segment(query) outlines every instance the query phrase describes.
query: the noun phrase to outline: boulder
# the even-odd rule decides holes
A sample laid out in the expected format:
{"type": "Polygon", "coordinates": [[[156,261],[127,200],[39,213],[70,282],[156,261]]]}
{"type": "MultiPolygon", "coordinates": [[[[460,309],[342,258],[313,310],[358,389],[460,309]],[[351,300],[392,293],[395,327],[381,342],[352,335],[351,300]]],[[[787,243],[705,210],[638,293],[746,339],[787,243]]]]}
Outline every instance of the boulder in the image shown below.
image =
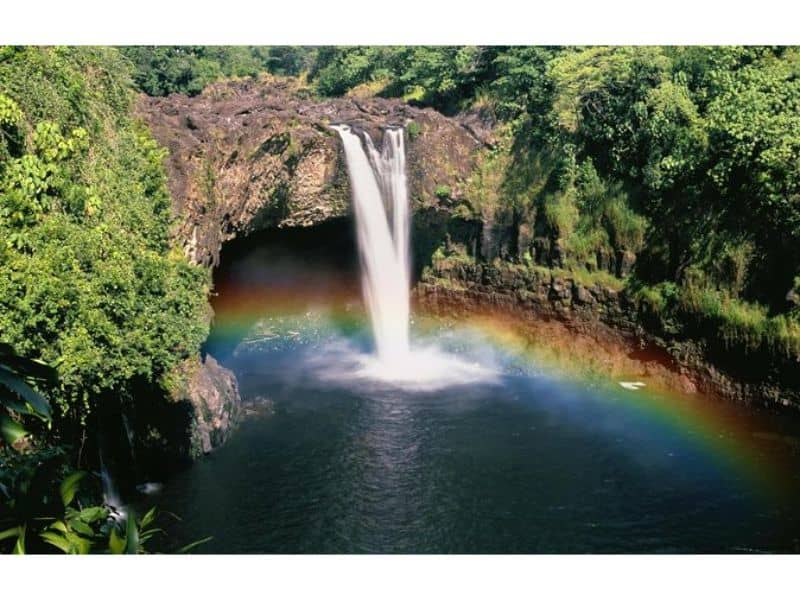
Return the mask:
{"type": "Polygon", "coordinates": [[[594,297],[590,291],[586,288],[576,283],[573,283],[573,295],[574,301],[580,304],[591,304],[595,301],[594,297]]]}
{"type": "Polygon", "coordinates": [[[559,238],[554,241],[552,246],[551,261],[551,267],[563,268],[567,257],[565,241],[559,238]]]}
{"type": "Polygon", "coordinates": [[[241,413],[241,400],[235,375],[228,369],[220,365],[213,356],[207,355],[191,371],[191,375],[185,390],[186,399],[190,402],[193,408],[191,451],[193,455],[207,454],[225,442],[238,421],[241,413]]]}

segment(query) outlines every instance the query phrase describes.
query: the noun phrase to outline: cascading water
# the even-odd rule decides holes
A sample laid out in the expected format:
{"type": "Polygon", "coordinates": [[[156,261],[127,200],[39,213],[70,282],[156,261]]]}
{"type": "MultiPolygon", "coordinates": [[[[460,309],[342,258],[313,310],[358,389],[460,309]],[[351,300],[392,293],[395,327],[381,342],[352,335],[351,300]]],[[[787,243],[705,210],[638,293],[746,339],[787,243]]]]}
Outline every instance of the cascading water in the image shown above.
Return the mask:
{"type": "Polygon", "coordinates": [[[111,517],[115,520],[124,520],[127,516],[127,510],[117,490],[106,463],[102,444],[101,442],[99,453],[100,471],[104,504],[111,509],[111,517]]]}
{"type": "Polygon", "coordinates": [[[365,134],[369,156],[365,152],[360,139],[347,125],[335,127],[343,141],[351,185],[362,271],[362,287],[372,323],[377,353],[382,361],[387,363],[406,357],[409,352],[409,229],[408,198],[406,189],[405,158],[402,129],[388,129],[381,154],[376,150],[369,136],[365,134]],[[387,219],[386,204],[392,215],[392,227],[387,219]]]}
{"type": "MultiPolygon", "coordinates": [[[[365,139],[371,162],[381,187],[387,210],[391,210],[392,220],[392,233],[399,264],[398,277],[405,277],[404,284],[406,291],[410,283],[410,220],[405,161],[404,132],[402,128],[392,128],[386,130],[381,154],[377,151],[371,138],[367,135],[365,139]]],[[[408,310],[404,316],[408,319],[408,310]]]]}
{"type": "Polygon", "coordinates": [[[412,349],[409,339],[410,299],[410,214],[405,161],[404,128],[394,127],[385,129],[380,152],[365,131],[362,138],[347,125],[333,126],[342,139],[351,187],[362,273],[362,287],[371,322],[376,348],[376,357],[362,357],[360,374],[368,378],[429,389],[453,384],[490,380],[494,375],[493,369],[464,361],[431,347],[412,349]]]}

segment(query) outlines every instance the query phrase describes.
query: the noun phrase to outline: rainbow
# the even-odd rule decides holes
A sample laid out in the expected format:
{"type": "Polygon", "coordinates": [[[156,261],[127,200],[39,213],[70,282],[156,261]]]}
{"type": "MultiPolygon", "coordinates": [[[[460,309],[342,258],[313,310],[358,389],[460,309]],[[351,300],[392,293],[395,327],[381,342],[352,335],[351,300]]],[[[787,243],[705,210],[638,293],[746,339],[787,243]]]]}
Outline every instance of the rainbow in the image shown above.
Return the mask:
{"type": "MultiPolygon", "coordinates": [[[[458,324],[477,330],[493,345],[514,356],[521,363],[533,364],[552,376],[570,380],[580,385],[590,385],[601,399],[629,411],[666,431],[679,433],[705,455],[711,457],[719,466],[741,476],[757,494],[772,498],[788,498],[789,469],[794,468],[789,462],[790,454],[784,444],[787,440],[795,445],[795,440],[769,434],[765,416],[723,400],[677,389],[658,375],[643,373],[640,364],[623,353],[614,357],[614,349],[602,349],[592,337],[581,338],[558,322],[523,323],[517,318],[505,315],[481,314],[460,319],[458,324]],[[627,390],[618,384],[628,380],[642,381],[646,387],[635,391],[627,390]]],[[[428,327],[436,327],[435,318],[428,327]]]]}
{"type": "Polygon", "coordinates": [[[365,319],[359,291],[354,282],[343,281],[323,286],[293,282],[291,285],[275,286],[274,282],[269,285],[248,282],[244,283],[226,282],[218,286],[212,301],[214,316],[211,337],[212,343],[227,346],[236,344],[254,333],[258,334],[257,326],[273,316],[284,315],[301,315],[307,313],[322,311],[334,322],[347,331],[365,319]]]}
{"type": "MultiPolygon", "coordinates": [[[[558,324],[521,322],[513,317],[482,314],[454,320],[416,311],[414,327],[423,332],[454,326],[473,328],[494,347],[518,362],[533,365],[553,377],[568,379],[578,385],[592,386],[600,401],[610,402],[666,432],[677,433],[690,445],[741,480],[748,482],[748,490],[771,498],[788,497],[789,491],[783,483],[790,480],[788,474],[790,453],[779,436],[759,433],[770,429],[763,416],[727,402],[678,389],[619,349],[600,348],[593,339],[578,337],[558,324]],[[619,381],[643,381],[647,387],[632,392],[619,386],[619,381]]],[[[295,314],[299,318],[322,307],[328,320],[340,329],[347,331],[364,327],[365,317],[359,291],[352,281],[320,290],[227,284],[213,302],[215,313],[212,341],[234,346],[271,317],[295,314]]]]}

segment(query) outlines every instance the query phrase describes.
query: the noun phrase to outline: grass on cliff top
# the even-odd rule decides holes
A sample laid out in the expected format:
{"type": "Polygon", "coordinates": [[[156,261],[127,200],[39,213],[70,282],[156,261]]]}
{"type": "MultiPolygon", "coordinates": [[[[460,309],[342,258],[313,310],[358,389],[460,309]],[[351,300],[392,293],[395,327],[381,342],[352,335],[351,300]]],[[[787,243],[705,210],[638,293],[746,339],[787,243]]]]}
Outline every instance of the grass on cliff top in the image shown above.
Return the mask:
{"type": "MultiPolygon", "coordinates": [[[[570,269],[552,268],[541,265],[535,264],[528,260],[521,263],[512,263],[496,259],[493,266],[519,272],[532,272],[543,278],[548,278],[552,276],[562,279],[569,279],[584,287],[592,287],[597,286],[616,291],[620,291],[625,288],[627,280],[616,277],[607,271],[601,270],[590,271],[582,267],[578,267],[570,269]]],[[[435,267],[440,270],[447,270],[462,265],[475,265],[477,262],[475,258],[464,253],[458,252],[447,253],[440,247],[432,257],[435,267]]]]}
{"type": "Polygon", "coordinates": [[[391,83],[390,79],[383,77],[361,83],[351,88],[346,92],[345,96],[358,99],[362,99],[373,98],[381,95],[381,94],[391,83]]]}
{"type": "Polygon", "coordinates": [[[627,280],[619,278],[607,271],[603,270],[596,270],[590,271],[582,267],[566,268],[550,267],[534,264],[528,264],[523,267],[546,277],[553,276],[560,279],[569,279],[581,286],[590,288],[595,286],[619,292],[625,288],[627,280]]]}
{"type": "MultiPolygon", "coordinates": [[[[800,319],[791,315],[770,315],[768,309],[760,304],[748,302],[732,297],[726,292],[698,283],[679,286],[671,282],[665,282],[655,285],[645,285],[638,281],[627,278],[621,279],[606,271],[589,271],[584,268],[561,269],[528,263],[510,263],[497,260],[495,265],[513,270],[534,272],[545,278],[552,276],[563,279],[570,279],[585,287],[597,286],[616,291],[627,290],[641,305],[645,305],[663,321],[674,320],[682,324],[693,321],[717,334],[729,347],[738,346],[748,351],[762,350],[780,353],[786,356],[800,356],[800,319]]],[[[475,265],[475,258],[457,253],[446,255],[440,249],[434,256],[437,268],[446,270],[460,264],[475,265]]],[[[450,278],[439,276],[427,269],[422,279],[436,283],[450,289],[465,289],[460,283],[450,278]]]]}
{"type": "Polygon", "coordinates": [[[681,286],[667,281],[653,286],[637,284],[631,291],[640,304],[644,304],[663,320],[672,317],[677,317],[680,322],[685,322],[689,318],[714,329],[727,346],[741,346],[747,351],[765,350],[780,353],[790,357],[800,357],[800,322],[795,316],[783,314],[770,315],[768,309],[760,304],[748,302],[733,297],[728,293],[706,285],[691,283],[681,286]]]}
{"type": "Polygon", "coordinates": [[[581,267],[572,269],[563,269],[559,268],[547,269],[547,271],[552,272],[554,276],[564,278],[570,278],[578,284],[584,287],[591,287],[596,286],[617,291],[621,291],[626,286],[626,280],[617,277],[605,270],[588,271],[587,269],[581,267]]]}

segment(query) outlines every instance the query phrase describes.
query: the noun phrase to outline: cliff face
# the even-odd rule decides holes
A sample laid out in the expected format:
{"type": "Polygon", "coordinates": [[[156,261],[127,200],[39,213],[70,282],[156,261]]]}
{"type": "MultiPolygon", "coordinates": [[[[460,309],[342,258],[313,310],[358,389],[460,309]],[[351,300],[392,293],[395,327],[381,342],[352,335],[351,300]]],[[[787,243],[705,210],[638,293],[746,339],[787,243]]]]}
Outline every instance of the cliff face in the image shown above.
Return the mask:
{"type": "Polygon", "coordinates": [[[368,131],[374,140],[380,140],[382,128],[391,125],[407,125],[409,184],[415,206],[435,206],[441,201],[451,202],[459,198],[465,180],[474,166],[476,151],[491,139],[475,118],[450,119],[431,109],[414,108],[398,100],[337,98],[317,100],[294,79],[228,82],[212,85],[197,97],[174,95],[163,98],[141,97],[137,112],[149,124],[156,139],[170,151],[167,166],[177,224],[175,234],[192,261],[209,266],[217,265],[220,248],[226,240],[261,229],[292,226],[309,226],[349,212],[349,183],[337,133],[329,128],[331,124],[344,123],[368,131]],[[448,189],[447,198],[437,199],[437,190],[448,189]]]}
{"type": "Polygon", "coordinates": [[[506,315],[515,315],[532,323],[543,319],[557,321],[582,338],[594,339],[599,345],[611,343],[630,356],[640,355],[660,365],[663,378],[670,387],[688,392],[697,391],[745,404],[759,404],[770,407],[800,408],[800,372],[796,357],[761,351],[750,351],[740,346],[729,346],[718,336],[697,334],[691,336],[666,330],[626,290],[594,282],[583,282],[568,273],[535,266],[497,262],[491,264],[444,259],[435,261],[414,290],[418,304],[426,309],[452,316],[493,311],[506,315]]]}
{"type": "MultiPolygon", "coordinates": [[[[562,251],[557,240],[535,239],[510,215],[479,218],[455,209],[462,200],[482,148],[493,145],[492,131],[478,112],[450,119],[430,109],[419,109],[391,99],[316,98],[295,79],[270,79],[215,84],[196,97],[139,98],[138,113],[150,126],[156,139],[169,150],[167,166],[176,222],[174,235],[194,263],[216,267],[222,245],[233,238],[272,228],[313,226],[348,213],[350,192],[341,143],[331,125],[343,122],[369,133],[377,142],[386,126],[406,125],[409,185],[414,211],[414,262],[420,276],[416,297],[423,306],[456,314],[494,307],[531,319],[555,319],[581,334],[615,340],[633,352],[656,350],[675,385],[686,390],[698,389],[741,401],[800,406],[800,383],[796,364],[766,356],[740,355],[713,337],[691,339],[662,331],[624,291],[597,285],[584,285],[560,271],[562,251]],[[434,259],[442,244],[478,261],[447,265],[434,259]],[[541,266],[525,266],[525,254],[541,266]],[[426,276],[421,273],[424,266],[432,265],[426,276]]],[[[208,452],[224,441],[242,409],[234,375],[209,356],[193,370],[182,399],[193,407],[191,453],[208,452]]],[[[624,276],[631,270],[636,256],[623,253],[616,257],[598,257],[596,268],[624,276]]]]}
{"type": "MultiPolygon", "coordinates": [[[[173,235],[193,262],[210,267],[217,266],[223,243],[262,229],[312,226],[349,213],[350,189],[340,140],[330,125],[343,122],[367,132],[378,143],[386,126],[403,125],[407,128],[407,160],[410,192],[415,208],[441,209],[461,198],[465,181],[475,166],[476,151],[491,141],[491,133],[474,114],[455,121],[433,110],[414,108],[398,100],[341,98],[317,100],[298,81],[290,79],[268,79],[218,83],[209,87],[199,96],[140,97],[136,112],[149,125],[156,140],[169,151],[166,164],[176,223],[173,235]]],[[[189,384],[173,400],[188,405],[190,427],[178,427],[178,431],[191,431],[189,440],[174,440],[179,454],[197,456],[223,443],[241,412],[241,402],[234,374],[207,355],[203,361],[191,360],[185,366],[189,384]]]]}

